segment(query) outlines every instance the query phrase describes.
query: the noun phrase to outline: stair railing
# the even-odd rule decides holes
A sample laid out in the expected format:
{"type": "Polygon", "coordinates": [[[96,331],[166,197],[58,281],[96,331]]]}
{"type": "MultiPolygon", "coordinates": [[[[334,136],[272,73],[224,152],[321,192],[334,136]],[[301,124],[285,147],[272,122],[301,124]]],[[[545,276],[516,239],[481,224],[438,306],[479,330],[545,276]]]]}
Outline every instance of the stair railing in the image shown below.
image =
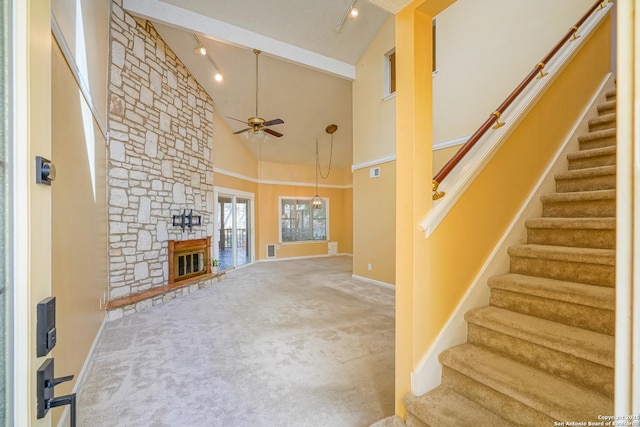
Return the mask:
{"type": "Polygon", "coordinates": [[[440,170],[433,178],[432,183],[432,199],[437,200],[445,196],[445,192],[437,190],[440,184],[459,163],[489,129],[498,129],[506,124],[499,121],[500,116],[525,89],[534,79],[540,79],[545,77],[548,73],[543,72],[545,67],[556,54],[568,41],[577,39],[581,36],[576,34],[580,27],[596,10],[605,8],[610,0],[598,0],[593,5],[553,48],[534,68],[516,88],[511,93],[478,129],[444,166],[440,170]]]}

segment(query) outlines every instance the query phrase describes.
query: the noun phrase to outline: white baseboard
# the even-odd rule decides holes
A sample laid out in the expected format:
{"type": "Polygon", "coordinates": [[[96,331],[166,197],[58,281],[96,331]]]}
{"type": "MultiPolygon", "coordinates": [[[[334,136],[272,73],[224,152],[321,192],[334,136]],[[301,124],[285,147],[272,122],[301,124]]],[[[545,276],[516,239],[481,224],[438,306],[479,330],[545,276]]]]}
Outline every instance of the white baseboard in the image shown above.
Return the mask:
{"type": "Polygon", "coordinates": [[[478,274],[432,345],[411,375],[411,389],[413,394],[421,395],[440,385],[442,368],[438,360],[438,355],[448,348],[466,342],[467,334],[467,325],[464,319],[465,313],[471,309],[488,305],[490,291],[486,283],[489,278],[496,275],[507,273],[509,269],[509,258],[507,254],[507,247],[526,242],[526,230],[524,223],[526,219],[541,216],[542,206],[540,199],[541,195],[555,191],[555,183],[554,174],[566,170],[566,153],[578,150],[578,135],[588,132],[588,117],[593,113],[597,115],[597,104],[604,100],[605,87],[612,81],[612,75],[608,74],[602,82],[586,108],[559,148],[545,171],[496,245],[478,274]]]}
{"type": "Polygon", "coordinates": [[[352,256],[351,254],[347,254],[339,253],[340,254],[332,255],[327,254],[317,255],[303,256],[293,257],[271,258],[257,260],[256,262],[262,263],[263,262],[272,262],[285,261],[296,260],[316,258],[332,257],[341,256],[352,256]]]}
{"type": "Polygon", "coordinates": [[[396,287],[395,285],[380,281],[353,274],[352,273],[352,278],[358,280],[362,281],[379,286],[386,288],[391,289],[395,291],[396,287]]]}
{"type": "MultiPolygon", "coordinates": [[[[77,379],[71,393],[78,393],[84,382],[88,370],[98,343],[108,322],[108,318],[105,313],[103,321],[95,337],[83,364],[82,368],[77,376],[77,379]]],[[[58,427],[68,427],[70,424],[70,410],[69,406],[66,406],[58,422],[58,427]]]]}

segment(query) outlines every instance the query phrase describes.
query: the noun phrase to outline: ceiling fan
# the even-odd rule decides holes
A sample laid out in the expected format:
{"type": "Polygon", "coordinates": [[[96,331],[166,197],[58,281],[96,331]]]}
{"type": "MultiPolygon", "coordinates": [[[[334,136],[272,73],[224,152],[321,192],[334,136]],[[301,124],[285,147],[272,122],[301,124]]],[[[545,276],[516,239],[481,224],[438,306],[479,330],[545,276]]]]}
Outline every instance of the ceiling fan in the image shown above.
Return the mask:
{"type": "Polygon", "coordinates": [[[246,121],[245,121],[231,117],[227,117],[230,119],[245,123],[248,127],[244,129],[234,132],[234,134],[239,134],[250,131],[256,134],[261,131],[276,137],[281,137],[284,135],[267,127],[285,123],[281,118],[266,121],[262,118],[258,116],[258,57],[261,52],[260,50],[254,49],[253,51],[256,56],[256,109],[255,116],[250,118],[246,121]]]}

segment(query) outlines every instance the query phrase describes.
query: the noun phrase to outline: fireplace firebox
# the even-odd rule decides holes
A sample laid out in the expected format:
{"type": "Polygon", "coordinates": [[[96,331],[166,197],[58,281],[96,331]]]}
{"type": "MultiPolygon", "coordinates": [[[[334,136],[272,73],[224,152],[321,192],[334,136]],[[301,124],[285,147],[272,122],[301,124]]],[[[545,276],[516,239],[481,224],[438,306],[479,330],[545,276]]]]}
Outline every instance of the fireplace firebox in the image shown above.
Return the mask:
{"type": "Polygon", "coordinates": [[[211,273],[210,252],[210,237],[183,241],[170,240],[168,245],[169,279],[169,284],[175,283],[202,275],[211,273]]]}

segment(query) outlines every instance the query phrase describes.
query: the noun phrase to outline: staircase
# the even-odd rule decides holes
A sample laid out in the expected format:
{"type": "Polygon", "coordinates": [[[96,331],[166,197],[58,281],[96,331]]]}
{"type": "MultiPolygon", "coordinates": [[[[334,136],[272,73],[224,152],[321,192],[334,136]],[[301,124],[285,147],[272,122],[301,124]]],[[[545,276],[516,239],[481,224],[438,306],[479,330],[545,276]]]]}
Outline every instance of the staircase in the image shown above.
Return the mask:
{"type": "Polygon", "coordinates": [[[615,294],[615,265],[616,95],[613,91],[606,93],[606,101],[597,107],[598,116],[589,120],[589,132],[579,137],[580,150],[567,155],[568,170],[555,176],[556,192],[542,197],[542,217],[526,220],[527,243],[509,248],[510,273],[489,279],[490,305],[470,311],[465,316],[468,326],[467,343],[446,350],[438,356],[443,368],[441,386],[421,396],[408,395],[404,401],[408,412],[406,425],[414,427],[433,426],[553,426],[555,421],[598,421],[598,415],[613,415],[615,294]]]}

